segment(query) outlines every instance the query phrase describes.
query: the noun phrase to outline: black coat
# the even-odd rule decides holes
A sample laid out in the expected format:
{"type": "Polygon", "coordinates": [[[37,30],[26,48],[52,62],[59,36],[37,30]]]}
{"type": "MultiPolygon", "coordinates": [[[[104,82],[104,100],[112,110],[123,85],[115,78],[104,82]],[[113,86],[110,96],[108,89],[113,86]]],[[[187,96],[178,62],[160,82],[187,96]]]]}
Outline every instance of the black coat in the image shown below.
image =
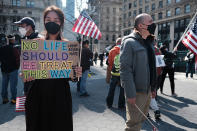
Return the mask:
{"type": "Polygon", "coordinates": [[[21,39],[32,39],[39,38],[39,33],[38,32],[34,32],[28,36],[25,36],[21,39]]]}
{"type": "Polygon", "coordinates": [[[15,70],[18,70],[20,66],[20,54],[17,48],[15,47],[11,44],[9,45],[7,45],[0,48],[0,57],[1,67],[1,71],[5,73],[9,73],[15,70]]]}
{"type": "Polygon", "coordinates": [[[88,48],[83,48],[82,51],[81,60],[82,72],[86,71],[84,70],[89,70],[90,69],[91,61],[92,61],[93,55],[92,51],[88,48]]]}

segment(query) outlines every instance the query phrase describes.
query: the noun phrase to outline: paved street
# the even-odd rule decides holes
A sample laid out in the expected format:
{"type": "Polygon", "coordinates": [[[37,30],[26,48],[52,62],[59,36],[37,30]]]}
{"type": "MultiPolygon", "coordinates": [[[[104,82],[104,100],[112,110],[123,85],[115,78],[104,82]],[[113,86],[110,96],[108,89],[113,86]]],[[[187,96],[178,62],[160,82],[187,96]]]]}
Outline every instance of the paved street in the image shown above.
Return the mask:
{"type": "MultiPolygon", "coordinates": [[[[92,67],[91,71],[95,73],[88,79],[87,88],[91,96],[86,98],[80,98],[76,91],[76,83],[70,83],[73,100],[73,111],[74,131],[124,131],[125,121],[125,111],[117,109],[117,94],[118,90],[116,90],[116,94],[114,104],[112,109],[107,109],[106,107],[105,100],[109,87],[105,82],[105,75],[106,67],[102,67],[96,66],[92,67]]],[[[195,74],[193,79],[190,78],[186,79],[184,73],[176,73],[175,78],[176,93],[178,94],[178,97],[171,97],[170,87],[168,77],[166,80],[164,87],[164,95],[162,95],[158,92],[159,105],[161,110],[161,121],[157,122],[154,119],[154,115],[152,110],[150,110],[150,113],[153,123],[158,127],[159,131],[197,131],[197,94],[197,77],[195,74]]],[[[4,105],[0,104],[0,131],[25,131],[25,122],[24,113],[16,113],[14,110],[16,106],[9,104],[4,105]]],[[[21,80],[19,78],[18,89],[18,96],[22,95],[23,85],[21,80]]],[[[145,131],[149,131],[153,128],[146,122],[144,122],[142,130],[145,131]]],[[[0,77],[0,83],[2,83],[1,76],[0,77]]],[[[0,102],[2,103],[2,99],[0,97],[0,102]]],[[[0,87],[1,90],[1,84],[0,87]]]]}

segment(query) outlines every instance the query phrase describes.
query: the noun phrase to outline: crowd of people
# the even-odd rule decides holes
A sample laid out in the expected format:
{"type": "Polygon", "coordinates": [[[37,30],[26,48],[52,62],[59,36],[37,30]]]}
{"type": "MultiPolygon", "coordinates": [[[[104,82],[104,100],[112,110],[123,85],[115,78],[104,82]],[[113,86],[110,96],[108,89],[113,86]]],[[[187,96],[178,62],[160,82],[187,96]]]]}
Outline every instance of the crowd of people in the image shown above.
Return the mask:
{"type": "MultiPolygon", "coordinates": [[[[174,60],[177,57],[175,53],[170,53],[165,45],[165,42],[161,48],[157,47],[154,35],[156,25],[150,15],[146,14],[140,14],[135,19],[134,23],[135,23],[133,32],[129,35],[122,38],[117,38],[115,45],[107,54],[106,59],[107,68],[106,75],[106,82],[110,86],[109,91],[106,97],[106,106],[112,109],[115,89],[118,86],[120,90],[119,94],[118,109],[126,109],[127,120],[126,123],[125,131],[139,131],[141,128],[141,124],[145,119],[143,115],[139,112],[137,106],[144,114],[148,116],[148,111],[150,107],[154,110],[156,119],[159,119],[161,115],[156,101],[157,91],[158,89],[163,94],[163,86],[167,73],[169,76],[172,96],[178,96],[175,92],[174,73],[174,60]],[[155,55],[164,55],[165,67],[156,67],[156,59],[155,55]]],[[[29,78],[24,80],[24,94],[26,97],[25,107],[26,125],[26,131],[39,131],[50,130],[57,131],[62,130],[73,131],[72,108],[72,102],[69,81],[77,81],[72,79],[37,79],[29,78]]],[[[2,87],[1,94],[4,104],[9,102],[7,87],[10,82],[11,98],[11,103],[16,104],[18,74],[20,65],[20,49],[16,45],[15,36],[13,35],[6,36],[5,34],[0,34],[0,58],[2,77],[2,87]]],[[[44,18],[43,21],[46,32],[44,36],[40,36],[36,29],[34,20],[30,17],[26,17],[14,23],[18,26],[23,39],[52,40],[60,40],[68,42],[71,42],[63,38],[62,34],[65,18],[63,12],[55,6],[49,6],[43,13],[44,18]]],[[[76,67],[75,70],[77,75],[76,76],[80,78],[77,84],[77,90],[82,98],[90,96],[87,90],[86,85],[88,76],[92,60],[96,64],[99,57],[101,67],[105,64],[103,63],[105,55],[103,51],[100,55],[98,52],[93,53],[89,48],[89,40],[84,40],[81,57],[81,67],[76,67]]],[[[194,58],[195,56],[190,52],[186,56],[187,61],[186,78],[189,72],[191,77],[193,77],[194,58]]],[[[20,74],[21,77],[24,74],[20,74]]]]}

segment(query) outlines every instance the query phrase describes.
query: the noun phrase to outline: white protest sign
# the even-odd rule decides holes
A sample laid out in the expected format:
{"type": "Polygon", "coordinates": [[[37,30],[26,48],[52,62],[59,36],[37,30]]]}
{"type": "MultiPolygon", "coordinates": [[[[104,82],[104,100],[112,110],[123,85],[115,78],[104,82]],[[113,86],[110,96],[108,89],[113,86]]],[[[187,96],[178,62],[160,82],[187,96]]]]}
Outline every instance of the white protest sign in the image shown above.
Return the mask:
{"type": "Polygon", "coordinates": [[[164,67],[165,65],[165,63],[163,59],[164,55],[156,55],[156,67],[164,67]]]}

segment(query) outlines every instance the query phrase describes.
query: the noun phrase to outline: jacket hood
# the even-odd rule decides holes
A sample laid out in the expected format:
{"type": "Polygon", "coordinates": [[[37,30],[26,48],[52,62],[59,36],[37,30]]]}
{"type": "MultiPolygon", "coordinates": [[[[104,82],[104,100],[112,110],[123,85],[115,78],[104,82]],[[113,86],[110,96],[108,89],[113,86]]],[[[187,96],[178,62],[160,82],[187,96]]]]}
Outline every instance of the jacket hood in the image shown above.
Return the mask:
{"type": "Polygon", "coordinates": [[[110,50],[113,51],[117,53],[121,52],[120,51],[120,45],[119,45],[115,46],[115,47],[110,50]]]}

